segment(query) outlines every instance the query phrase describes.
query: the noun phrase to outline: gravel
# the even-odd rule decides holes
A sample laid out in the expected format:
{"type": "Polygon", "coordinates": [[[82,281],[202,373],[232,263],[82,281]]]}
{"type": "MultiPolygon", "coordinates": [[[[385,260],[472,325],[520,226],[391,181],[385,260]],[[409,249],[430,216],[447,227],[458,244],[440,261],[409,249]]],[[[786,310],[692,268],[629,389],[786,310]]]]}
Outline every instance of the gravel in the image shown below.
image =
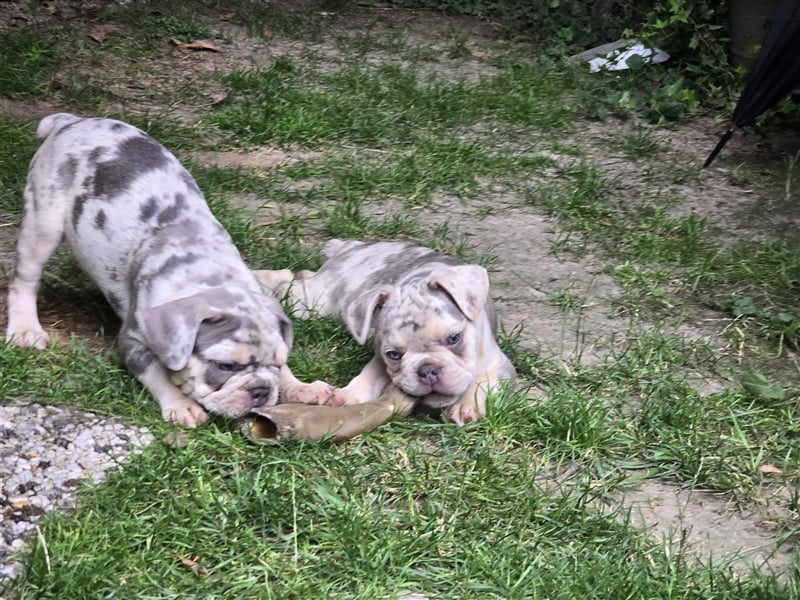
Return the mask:
{"type": "Polygon", "coordinates": [[[101,482],[108,470],[117,467],[128,457],[152,442],[154,438],[145,428],[129,426],[93,413],[45,405],[0,399],[0,583],[18,577],[23,567],[14,557],[36,534],[36,522],[49,512],[74,507],[76,492],[85,481],[101,482]]]}

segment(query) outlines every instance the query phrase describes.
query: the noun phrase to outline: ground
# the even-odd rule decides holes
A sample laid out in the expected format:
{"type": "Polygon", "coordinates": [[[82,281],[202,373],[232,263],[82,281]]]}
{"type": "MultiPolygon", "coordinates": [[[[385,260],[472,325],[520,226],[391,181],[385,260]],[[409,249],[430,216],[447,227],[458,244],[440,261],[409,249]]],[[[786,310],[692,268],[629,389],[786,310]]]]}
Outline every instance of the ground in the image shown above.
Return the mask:
{"type": "MultiPolygon", "coordinates": [[[[439,192],[425,208],[414,210],[414,217],[431,229],[445,224],[451,234],[490,256],[493,288],[505,330],[519,332],[523,349],[561,358],[565,366],[579,362],[603,364],[632,327],[648,327],[620,310],[614,300],[623,293],[608,271],[608,258],[591,250],[570,256],[551,252],[566,236],[552,217],[522,201],[515,192],[486,183],[479,198],[467,201],[439,192]],[[567,311],[552,298],[568,293],[581,301],[578,310],[567,311]]],[[[726,125],[710,116],[702,116],[665,129],[632,120],[584,123],[564,142],[585,148],[585,159],[618,182],[616,193],[632,199],[657,187],[670,189],[680,200],[671,210],[679,214],[697,214],[733,239],[770,234],[793,236],[800,215],[793,203],[757,182],[737,183],[731,173],[739,163],[762,164],[771,172],[780,172],[787,150],[798,146],[791,136],[772,140],[738,134],[717,163],[697,177],[668,177],[665,167],[696,172],[726,125]],[[659,141],[660,150],[655,160],[631,160],[607,142],[622,131],[646,131],[659,141]]],[[[646,480],[616,497],[656,533],[674,541],[684,539],[701,561],[739,555],[759,567],[779,570],[791,559],[790,547],[774,551],[778,503],[769,502],[769,496],[784,493],[779,489],[767,491],[763,505],[738,511],[728,494],[685,488],[676,483],[646,480]]],[[[231,67],[265,65],[279,56],[306,57],[312,54],[318,62],[330,61],[330,69],[338,69],[336,44],[253,38],[233,23],[225,23],[226,39],[213,41],[222,51],[182,54],[165,45],[160,69],[139,70],[120,64],[107,67],[121,69],[110,81],[110,107],[141,114],[171,113],[191,125],[204,106],[225,100],[225,89],[196,89],[196,104],[167,105],[164,94],[151,93],[178,77],[186,85],[205,80],[201,75],[231,67]]],[[[468,55],[439,61],[435,69],[444,77],[478,77],[493,71],[485,57],[493,51],[497,27],[482,20],[450,17],[433,12],[401,10],[388,5],[374,7],[345,24],[336,20],[337,35],[355,34],[364,28],[406,37],[406,44],[432,48],[450,43],[454,30],[461,36],[468,55]]],[[[207,150],[183,153],[200,164],[241,165],[267,170],[297,159],[315,159],[315,154],[296,148],[272,147],[247,152],[207,150]]],[[[98,322],[68,298],[50,299],[40,309],[47,328],[98,340],[98,322]]],[[[672,326],[686,338],[707,340],[721,349],[730,350],[731,340],[723,334],[718,313],[698,305],[686,305],[672,326]]],[[[34,119],[60,109],[57,102],[0,101],[0,113],[34,119]]],[[[75,23],[75,35],[88,36],[88,25],[77,17],[91,9],[89,3],[48,2],[53,18],[75,23]]],[[[13,259],[13,221],[0,215],[0,264],[7,272],[13,259]]],[[[31,18],[18,2],[0,2],[0,22],[6,27],[22,26],[31,18]]],[[[256,219],[268,224],[278,208],[253,202],[247,194],[230,200],[255,213],[256,219]]],[[[372,206],[373,214],[401,214],[408,209],[401,204],[372,206]]],[[[108,326],[97,343],[106,345],[113,337],[113,319],[105,316],[108,326]]],[[[726,386],[728,382],[702,380],[697,385],[711,388],[726,386]]],[[[0,298],[0,313],[5,313],[5,298],[0,298]]],[[[553,155],[557,163],[570,157],[553,155]]]]}

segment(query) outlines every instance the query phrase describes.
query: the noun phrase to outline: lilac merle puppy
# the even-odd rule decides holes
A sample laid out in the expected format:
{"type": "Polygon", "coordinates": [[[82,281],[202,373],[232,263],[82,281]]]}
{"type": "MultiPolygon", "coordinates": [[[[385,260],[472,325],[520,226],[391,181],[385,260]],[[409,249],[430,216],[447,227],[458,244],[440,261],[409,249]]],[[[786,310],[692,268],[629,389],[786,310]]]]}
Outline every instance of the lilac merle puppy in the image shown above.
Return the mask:
{"type": "Polygon", "coordinates": [[[276,294],[287,294],[301,318],[313,313],[341,317],[357,341],[363,345],[373,332],[376,356],[339,394],[348,405],[375,400],[389,383],[431,407],[443,409],[451,420],[459,424],[477,420],[486,414],[486,395],[502,381],[515,378],[515,369],[495,341],[496,321],[487,271],[481,266],[466,264],[427,248],[396,242],[373,242],[330,240],[324,248],[325,261],[318,272],[300,271],[294,279],[289,270],[255,272],[259,280],[276,294]]]}
{"type": "Polygon", "coordinates": [[[42,143],[32,160],[24,193],[24,215],[19,236],[15,268],[9,282],[7,342],[23,347],[45,348],[50,342],[37,317],[36,296],[44,265],[64,238],[83,269],[94,279],[122,321],[118,344],[127,367],[159,402],[165,420],[192,427],[205,421],[209,412],[237,418],[255,407],[283,401],[313,403],[336,402],[333,389],[323,382],[303,383],[297,380],[286,365],[292,342],[292,326],[278,302],[266,295],[241,258],[229,235],[214,217],[195,181],[170,152],[143,132],[121,121],[60,113],[43,118],[36,132],[42,143]]]}

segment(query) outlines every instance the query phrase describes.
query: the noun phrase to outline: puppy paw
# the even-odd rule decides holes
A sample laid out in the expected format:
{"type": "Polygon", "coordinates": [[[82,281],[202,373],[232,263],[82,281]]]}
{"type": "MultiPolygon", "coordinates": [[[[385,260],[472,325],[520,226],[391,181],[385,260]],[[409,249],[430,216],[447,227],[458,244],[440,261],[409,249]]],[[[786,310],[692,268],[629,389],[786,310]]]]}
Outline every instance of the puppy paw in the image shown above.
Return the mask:
{"type": "Polygon", "coordinates": [[[478,421],[484,416],[475,403],[469,402],[471,403],[457,403],[448,409],[447,416],[449,420],[461,426],[465,425],[466,423],[478,421]]]}
{"type": "Polygon", "coordinates": [[[165,421],[169,423],[174,423],[186,427],[193,428],[204,423],[208,420],[208,415],[204,409],[196,403],[187,399],[185,403],[172,403],[168,406],[162,407],[162,415],[165,421]]]}
{"type": "Polygon", "coordinates": [[[26,330],[21,330],[7,331],[6,336],[6,342],[21,348],[26,348],[30,347],[42,350],[48,347],[50,340],[49,336],[42,328],[31,328],[26,330]]]}
{"type": "Polygon", "coordinates": [[[284,402],[289,403],[299,403],[317,405],[325,405],[340,406],[344,403],[338,397],[335,389],[327,383],[322,381],[315,381],[311,383],[304,383],[291,386],[284,391],[284,402]]]}

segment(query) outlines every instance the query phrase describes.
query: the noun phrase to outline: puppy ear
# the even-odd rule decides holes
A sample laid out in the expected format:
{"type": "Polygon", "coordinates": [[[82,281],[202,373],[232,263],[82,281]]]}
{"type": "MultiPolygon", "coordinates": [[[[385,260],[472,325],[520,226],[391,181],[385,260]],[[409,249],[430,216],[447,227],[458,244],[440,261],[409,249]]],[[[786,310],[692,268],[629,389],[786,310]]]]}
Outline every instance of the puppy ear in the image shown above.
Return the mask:
{"type": "Polygon", "coordinates": [[[387,285],[374,288],[370,290],[355,301],[347,306],[344,315],[344,320],[348,328],[358,343],[363,345],[366,341],[373,326],[374,318],[378,312],[392,293],[392,287],[387,285]]]}
{"type": "Polygon", "coordinates": [[[186,366],[194,348],[199,328],[202,321],[220,313],[220,311],[209,306],[207,302],[198,295],[171,301],[144,311],[142,324],[148,347],[169,370],[176,371],[186,366]]]}
{"type": "Polygon", "coordinates": [[[445,268],[435,272],[428,283],[431,288],[440,288],[449,295],[463,314],[470,320],[475,320],[487,302],[489,294],[489,279],[487,271],[478,265],[459,265],[445,268]]]}

